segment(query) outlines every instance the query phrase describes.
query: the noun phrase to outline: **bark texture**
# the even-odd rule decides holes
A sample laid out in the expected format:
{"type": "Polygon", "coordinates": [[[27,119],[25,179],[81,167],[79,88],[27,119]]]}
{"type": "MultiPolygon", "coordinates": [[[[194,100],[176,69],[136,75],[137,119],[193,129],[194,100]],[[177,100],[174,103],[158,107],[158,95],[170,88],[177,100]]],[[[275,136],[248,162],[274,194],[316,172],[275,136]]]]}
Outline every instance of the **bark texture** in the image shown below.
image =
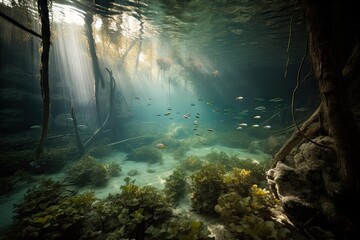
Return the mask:
{"type": "Polygon", "coordinates": [[[35,152],[35,161],[39,161],[40,157],[41,157],[48,132],[49,119],[50,109],[50,100],[49,81],[48,76],[49,78],[49,67],[48,63],[49,61],[50,39],[51,34],[50,31],[49,13],[48,6],[48,0],[38,0],[38,10],[41,20],[42,50],[41,56],[40,77],[40,81],[41,89],[43,104],[42,123],[42,127],[40,139],[38,146],[35,152]]]}

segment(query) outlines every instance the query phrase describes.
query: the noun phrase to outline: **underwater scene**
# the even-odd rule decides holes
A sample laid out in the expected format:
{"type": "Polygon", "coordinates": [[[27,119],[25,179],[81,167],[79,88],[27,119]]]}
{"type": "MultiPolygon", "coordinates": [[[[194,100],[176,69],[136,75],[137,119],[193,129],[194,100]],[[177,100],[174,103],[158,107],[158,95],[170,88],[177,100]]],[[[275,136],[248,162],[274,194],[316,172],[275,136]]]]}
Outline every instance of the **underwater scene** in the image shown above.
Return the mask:
{"type": "Polygon", "coordinates": [[[127,1],[111,0],[0,0],[0,239],[137,239],[168,239],[191,240],[199,239],[302,240],[359,239],[359,229],[353,208],[359,199],[359,166],[358,160],[360,106],[359,85],[359,44],[356,29],[357,15],[351,11],[352,3],[343,4],[339,1],[327,2],[269,0],[265,1],[131,0],[127,1]],[[333,38],[326,30],[328,25],[343,34],[333,38]],[[329,18],[346,19],[337,25],[329,18]],[[339,6],[339,12],[334,11],[334,5],[339,6]]]}

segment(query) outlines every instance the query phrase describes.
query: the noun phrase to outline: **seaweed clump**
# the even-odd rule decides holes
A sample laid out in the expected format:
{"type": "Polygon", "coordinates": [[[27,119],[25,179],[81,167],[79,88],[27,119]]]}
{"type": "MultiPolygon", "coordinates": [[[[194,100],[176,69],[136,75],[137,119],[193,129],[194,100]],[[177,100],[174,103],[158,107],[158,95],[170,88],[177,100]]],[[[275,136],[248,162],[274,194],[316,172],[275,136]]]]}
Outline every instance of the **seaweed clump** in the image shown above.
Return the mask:
{"type": "Polygon", "coordinates": [[[29,191],[26,195],[24,201],[16,207],[17,217],[17,223],[6,234],[5,239],[45,239],[49,240],[66,239],[137,239],[146,239],[153,240],[157,239],[204,240],[211,240],[210,233],[203,222],[181,215],[175,215],[167,197],[159,190],[151,186],[139,187],[127,177],[125,180],[126,184],[121,187],[121,192],[108,196],[105,200],[96,199],[93,192],[77,194],[68,190],[63,184],[49,180],[43,182],[29,191]]]}
{"type": "Polygon", "coordinates": [[[186,170],[190,171],[194,171],[199,169],[203,166],[204,162],[199,157],[194,155],[191,155],[180,161],[180,166],[186,170]]]}
{"type": "Polygon", "coordinates": [[[161,163],[162,163],[162,153],[155,149],[155,148],[147,146],[142,146],[142,147],[134,149],[132,153],[131,153],[126,156],[126,160],[129,160],[141,162],[147,162],[148,164],[161,163]]]}
{"type": "Polygon", "coordinates": [[[189,219],[189,218],[173,214],[171,206],[166,196],[160,191],[154,187],[150,186],[141,187],[136,185],[128,176],[125,180],[126,184],[121,187],[121,192],[110,196],[102,202],[95,204],[94,209],[95,213],[89,224],[86,231],[88,236],[98,235],[110,240],[115,239],[195,239],[213,239],[208,237],[210,233],[202,222],[189,219]]]}
{"type": "Polygon", "coordinates": [[[78,230],[84,225],[85,219],[84,215],[91,209],[92,204],[96,199],[93,193],[86,193],[77,195],[73,192],[66,188],[65,184],[51,180],[43,180],[39,184],[32,188],[26,193],[23,201],[19,204],[15,206],[16,212],[16,223],[12,229],[7,234],[8,239],[79,239],[81,235],[81,231],[78,230]]]}
{"type": "Polygon", "coordinates": [[[88,185],[92,185],[97,187],[105,185],[108,181],[110,177],[118,176],[121,172],[121,168],[119,164],[115,163],[107,164],[101,164],[97,162],[95,158],[88,154],[86,154],[81,158],[79,162],[72,166],[66,173],[69,180],[75,184],[81,186],[88,185]]]}
{"type": "Polygon", "coordinates": [[[164,191],[165,194],[173,205],[177,205],[178,202],[180,198],[184,195],[186,188],[186,174],[185,170],[181,167],[177,167],[173,172],[168,178],[166,178],[165,186],[164,191]]]}
{"type": "Polygon", "coordinates": [[[191,188],[192,195],[191,196],[191,204],[193,208],[197,211],[201,213],[211,214],[215,214],[214,207],[216,205],[218,197],[221,195],[224,190],[224,185],[221,180],[225,172],[224,166],[220,164],[208,163],[198,170],[193,173],[190,177],[192,185],[191,188]]]}

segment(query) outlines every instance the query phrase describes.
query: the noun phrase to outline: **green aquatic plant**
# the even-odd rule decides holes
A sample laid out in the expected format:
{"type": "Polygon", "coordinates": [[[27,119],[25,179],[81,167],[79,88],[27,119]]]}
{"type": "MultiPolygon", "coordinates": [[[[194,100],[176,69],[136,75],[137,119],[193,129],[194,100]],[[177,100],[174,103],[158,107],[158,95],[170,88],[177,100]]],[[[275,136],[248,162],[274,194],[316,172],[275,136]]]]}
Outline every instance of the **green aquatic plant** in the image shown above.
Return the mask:
{"type": "Polygon", "coordinates": [[[186,156],[186,152],[190,150],[190,149],[189,145],[185,143],[178,147],[179,148],[174,149],[172,154],[175,160],[179,160],[185,157],[186,156]]]}
{"type": "Polygon", "coordinates": [[[213,151],[205,156],[205,158],[208,162],[216,164],[221,164],[225,166],[226,167],[228,165],[229,161],[229,157],[225,152],[221,151],[222,152],[217,152],[213,151]]]}
{"type": "Polygon", "coordinates": [[[19,237],[22,239],[76,239],[80,238],[81,234],[79,230],[83,225],[85,221],[85,215],[91,208],[93,203],[96,199],[93,193],[84,193],[77,195],[64,197],[63,199],[56,204],[48,206],[47,208],[42,211],[33,214],[26,218],[22,218],[18,227],[20,227],[19,237]]]}
{"type": "Polygon", "coordinates": [[[180,166],[186,170],[190,171],[194,171],[199,169],[203,166],[204,162],[198,157],[194,155],[191,155],[180,161],[180,166]]]}
{"type": "Polygon", "coordinates": [[[167,239],[190,240],[194,240],[198,239],[205,240],[211,240],[215,238],[209,236],[210,234],[209,230],[208,230],[206,225],[202,222],[197,220],[192,219],[186,216],[182,216],[178,215],[180,216],[175,216],[170,219],[166,222],[162,224],[160,228],[154,227],[156,226],[151,226],[147,229],[147,233],[151,233],[154,239],[167,239]]]}
{"type": "Polygon", "coordinates": [[[239,233],[243,233],[246,237],[250,237],[250,239],[257,240],[267,239],[280,240],[286,240],[290,238],[291,233],[289,229],[277,226],[275,222],[270,220],[266,221],[260,217],[250,214],[252,215],[247,215],[242,218],[238,225],[233,225],[233,228],[239,233]]]}
{"type": "Polygon", "coordinates": [[[222,181],[227,192],[236,192],[243,196],[247,196],[250,188],[252,184],[251,181],[251,171],[249,170],[237,168],[233,168],[231,172],[228,172],[222,176],[222,181]]]}
{"type": "Polygon", "coordinates": [[[190,176],[191,182],[191,205],[197,212],[203,213],[214,214],[214,208],[217,203],[218,197],[223,193],[224,189],[224,185],[222,181],[223,176],[225,172],[224,166],[220,164],[208,163],[195,172],[190,176]]]}
{"type": "Polygon", "coordinates": [[[127,155],[125,160],[129,160],[143,162],[147,162],[148,164],[161,163],[162,161],[162,154],[159,150],[152,146],[143,146],[139,148],[133,149],[132,153],[131,153],[127,155]]]}
{"type": "Polygon", "coordinates": [[[78,163],[74,164],[71,168],[66,171],[67,177],[70,181],[77,185],[83,186],[84,185],[103,186],[108,182],[109,178],[115,176],[119,175],[121,171],[121,167],[115,163],[111,163],[110,165],[106,164],[101,164],[94,159],[91,155],[87,154],[82,157],[78,163]]]}
{"type": "Polygon", "coordinates": [[[169,199],[172,204],[175,205],[177,204],[180,198],[184,195],[186,188],[186,174],[185,170],[181,167],[177,167],[173,172],[166,180],[165,185],[164,192],[169,199]]]}

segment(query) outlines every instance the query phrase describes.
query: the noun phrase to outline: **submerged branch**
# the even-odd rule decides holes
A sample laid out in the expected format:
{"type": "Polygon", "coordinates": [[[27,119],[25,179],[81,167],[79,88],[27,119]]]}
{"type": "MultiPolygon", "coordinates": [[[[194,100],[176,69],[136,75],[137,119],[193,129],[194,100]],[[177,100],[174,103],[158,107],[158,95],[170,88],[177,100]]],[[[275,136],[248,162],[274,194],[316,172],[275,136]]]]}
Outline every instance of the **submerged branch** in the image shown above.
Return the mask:
{"type": "Polygon", "coordinates": [[[6,15],[0,12],[0,16],[4,18],[4,19],[18,27],[23,30],[35,36],[41,38],[39,39],[43,39],[43,36],[32,30],[26,27],[20,23],[6,15]]]}

